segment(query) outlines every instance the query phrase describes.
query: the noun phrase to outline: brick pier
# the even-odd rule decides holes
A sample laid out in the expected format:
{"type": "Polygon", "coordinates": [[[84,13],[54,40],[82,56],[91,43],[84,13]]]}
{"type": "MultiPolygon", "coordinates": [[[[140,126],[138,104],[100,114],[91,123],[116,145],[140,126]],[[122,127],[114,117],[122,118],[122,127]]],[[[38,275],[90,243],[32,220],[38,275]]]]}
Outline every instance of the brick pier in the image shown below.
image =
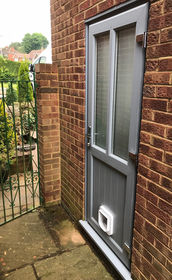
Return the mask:
{"type": "Polygon", "coordinates": [[[57,72],[57,65],[44,64],[36,65],[36,83],[38,84],[37,93],[38,126],[39,151],[40,163],[40,181],[41,189],[45,203],[54,203],[60,201],[60,191],[61,179],[60,146],[60,127],[59,104],[58,77],[57,72]]]}

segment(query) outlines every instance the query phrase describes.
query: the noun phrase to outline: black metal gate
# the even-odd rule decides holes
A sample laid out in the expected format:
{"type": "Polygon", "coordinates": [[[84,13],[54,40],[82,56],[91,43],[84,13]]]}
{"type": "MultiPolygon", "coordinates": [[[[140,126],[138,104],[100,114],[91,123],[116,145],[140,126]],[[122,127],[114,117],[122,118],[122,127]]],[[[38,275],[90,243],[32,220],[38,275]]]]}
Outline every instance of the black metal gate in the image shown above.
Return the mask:
{"type": "Polygon", "coordinates": [[[39,163],[38,142],[37,119],[36,94],[36,88],[34,78],[32,82],[27,74],[27,78],[23,77],[23,79],[19,81],[0,81],[0,225],[1,225],[22,215],[40,206],[41,200],[39,178],[39,163]]]}

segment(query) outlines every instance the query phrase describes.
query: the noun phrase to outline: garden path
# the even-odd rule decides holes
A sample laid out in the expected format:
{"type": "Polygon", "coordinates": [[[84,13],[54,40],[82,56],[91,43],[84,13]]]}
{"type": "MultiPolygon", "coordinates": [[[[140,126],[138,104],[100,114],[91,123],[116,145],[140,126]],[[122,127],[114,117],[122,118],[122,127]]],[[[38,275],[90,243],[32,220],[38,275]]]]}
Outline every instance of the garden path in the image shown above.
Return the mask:
{"type": "Polygon", "coordinates": [[[106,262],[103,256],[98,250],[93,247],[85,237],[81,235],[78,229],[68,216],[61,206],[46,208],[48,209],[41,208],[25,215],[2,226],[0,232],[0,279],[3,280],[59,280],[104,280],[121,279],[119,275],[116,275],[106,262]]]}

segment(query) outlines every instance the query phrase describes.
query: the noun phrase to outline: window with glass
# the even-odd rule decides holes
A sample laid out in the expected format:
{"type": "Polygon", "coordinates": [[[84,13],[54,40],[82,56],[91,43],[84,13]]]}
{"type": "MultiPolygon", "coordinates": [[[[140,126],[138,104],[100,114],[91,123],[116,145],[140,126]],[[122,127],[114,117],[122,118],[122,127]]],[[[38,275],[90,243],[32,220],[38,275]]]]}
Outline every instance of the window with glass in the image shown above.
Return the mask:
{"type": "Polygon", "coordinates": [[[134,58],[135,34],[135,26],[131,26],[120,30],[114,30],[115,36],[114,47],[115,57],[114,55],[115,62],[112,64],[115,69],[114,69],[108,64],[111,62],[110,57],[110,32],[105,33],[95,36],[96,44],[96,58],[95,89],[95,111],[94,134],[94,144],[106,150],[107,150],[107,123],[109,110],[108,107],[109,92],[110,76],[110,69],[114,72],[113,83],[113,104],[109,104],[112,106],[112,114],[111,141],[112,145],[111,150],[112,154],[126,160],[128,159],[128,151],[129,133],[130,121],[131,101],[132,93],[134,58]]]}
{"type": "Polygon", "coordinates": [[[131,101],[132,94],[133,76],[134,49],[135,41],[135,27],[131,27],[126,29],[118,31],[117,34],[117,56],[115,57],[116,61],[116,68],[115,75],[116,79],[114,87],[114,93],[113,116],[113,125],[112,129],[113,133],[112,135],[113,139],[113,145],[112,150],[114,154],[124,159],[128,159],[128,153],[129,131],[130,123],[131,101]]]}

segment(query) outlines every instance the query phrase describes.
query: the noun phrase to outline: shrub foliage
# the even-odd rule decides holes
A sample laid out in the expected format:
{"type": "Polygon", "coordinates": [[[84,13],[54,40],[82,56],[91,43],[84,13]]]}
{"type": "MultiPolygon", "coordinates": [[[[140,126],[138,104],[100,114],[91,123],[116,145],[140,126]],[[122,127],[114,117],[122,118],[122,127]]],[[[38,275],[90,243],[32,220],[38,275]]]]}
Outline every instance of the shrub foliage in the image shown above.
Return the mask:
{"type": "Polygon", "coordinates": [[[1,56],[0,59],[0,79],[3,80],[10,80],[17,79],[18,75],[19,67],[20,67],[20,63],[18,62],[11,61],[3,58],[1,56]]]}
{"type": "Polygon", "coordinates": [[[13,88],[12,83],[8,83],[8,88],[7,88],[5,101],[8,106],[12,105],[13,103],[17,101],[17,93],[15,89],[13,88]]]}
{"type": "Polygon", "coordinates": [[[29,77],[29,73],[28,64],[25,60],[25,62],[22,62],[19,69],[18,77],[19,83],[18,81],[17,87],[18,101],[21,102],[29,102],[33,100],[33,91],[31,83],[29,77]]]}
{"type": "Polygon", "coordinates": [[[12,165],[11,164],[15,161],[15,135],[13,129],[13,122],[9,115],[5,112],[5,109],[2,101],[0,99],[0,132],[1,130],[0,137],[0,179],[1,181],[2,173],[3,171],[7,169],[8,169],[8,164],[12,165]]]}

